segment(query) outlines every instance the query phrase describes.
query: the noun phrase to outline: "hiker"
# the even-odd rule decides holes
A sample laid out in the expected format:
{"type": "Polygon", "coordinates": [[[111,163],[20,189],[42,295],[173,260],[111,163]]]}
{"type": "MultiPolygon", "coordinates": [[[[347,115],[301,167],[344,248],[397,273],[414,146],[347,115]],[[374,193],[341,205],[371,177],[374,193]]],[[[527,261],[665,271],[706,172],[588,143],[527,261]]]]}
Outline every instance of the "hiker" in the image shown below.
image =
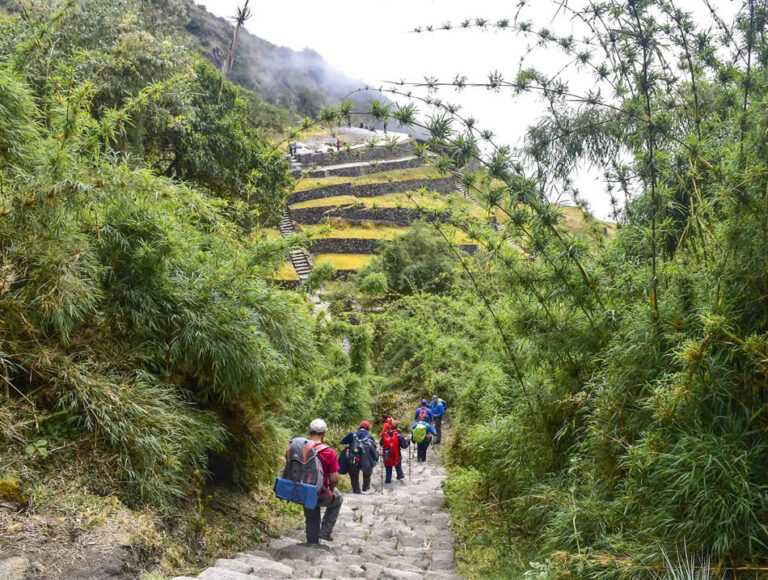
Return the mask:
{"type": "Polygon", "coordinates": [[[386,414],[384,414],[382,418],[383,420],[383,426],[382,430],[379,434],[379,439],[381,439],[386,431],[390,430],[390,424],[393,419],[392,417],[386,414]]]}
{"type": "Polygon", "coordinates": [[[417,443],[417,462],[426,462],[427,449],[432,440],[432,436],[436,434],[435,428],[425,420],[419,420],[412,427],[412,440],[417,443]]]}
{"type": "Polygon", "coordinates": [[[441,441],[442,429],[442,422],[445,411],[445,402],[435,394],[432,396],[432,400],[429,406],[433,416],[435,429],[436,433],[434,439],[434,443],[438,445],[441,441]]]}
{"type": "Polygon", "coordinates": [[[422,399],[420,407],[416,409],[414,416],[414,421],[418,422],[423,420],[431,424],[434,420],[433,413],[428,404],[426,399],[422,399]]]}
{"type": "Polygon", "coordinates": [[[335,451],[329,446],[324,443],[327,427],[326,422],[321,419],[315,419],[310,424],[310,439],[314,444],[322,468],[324,480],[323,488],[318,498],[317,507],[313,509],[304,508],[307,544],[318,544],[320,539],[328,541],[333,541],[331,534],[335,525],[343,500],[342,494],[337,490],[339,465],[335,451]],[[321,507],[327,508],[321,522],[321,507]]]}
{"type": "Polygon", "coordinates": [[[340,150],[341,144],[340,139],[337,138],[336,143],[337,152],[341,151],[340,150]]]}
{"type": "Polygon", "coordinates": [[[380,440],[386,473],[385,484],[390,484],[392,481],[392,471],[394,466],[397,474],[397,480],[401,481],[405,479],[402,467],[402,458],[401,449],[406,449],[410,444],[410,440],[403,436],[398,430],[398,422],[392,418],[389,424],[390,429],[385,432],[380,440]]]}
{"type": "Polygon", "coordinates": [[[347,451],[348,461],[348,472],[352,488],[354,494],[366,493],[370,488],[372,472],[379,459],[379,455],[375,439],[370,433],[371,424],[367,421],[362,421],[357,431],[351,432],[341,440],[342,445],[350,446],[347,451]],[[362,492],[360,487],[359,476],[362,470],[363,477],[362,492]]]}

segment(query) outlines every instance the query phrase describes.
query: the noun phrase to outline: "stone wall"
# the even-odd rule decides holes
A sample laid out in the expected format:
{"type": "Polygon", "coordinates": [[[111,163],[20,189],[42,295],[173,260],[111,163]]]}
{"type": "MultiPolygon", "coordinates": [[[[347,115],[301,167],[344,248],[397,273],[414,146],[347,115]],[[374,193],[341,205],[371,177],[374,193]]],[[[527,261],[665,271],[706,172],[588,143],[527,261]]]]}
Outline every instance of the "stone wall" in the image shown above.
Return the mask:
{"type": "MultiPolygon", "coordinates": [[[[386,240],[349,238],[345,239],[335,238],[323,238],[310,241],[310,249],[313,254],[331,253],[334,254],[374,254],[381,243],[386,240]]],[[[470,254],[474,254],[477,250],[478,246],[474,244],[462,244],[462,248],[470,254]]]]}
{"type": "Polygon", "coordinates": [[[343,183],[335,185],[331,185],[293,193],[288,197],[288,203],[293,204],[311,200],[347,195],[358,197],[375,197],[387,194],[418,190],[424,187],[429,191],[446,194],[456,191],[456,184],[453,177],[425,179],[418,179],[367,184],[354,186],[350,183],[343,183]]]}
{"type": "Polygon", "coordinates": [[[309,242],[310,251],[314,254],[324,253],[341,254],[374,254],[379,244],[380,240],[376,239],[348,238],[321,238],[312,240],[309,242]]]}
{"type": "MultiPolygon", "coordinates": [[[[321,178],[334,176],[341,177],[357,177],[387,171],[401,169],[406,169],[420,167],[424,165],[424,160],[417,158],[409,158],[401,160],[383,161],[373,164],[369,163],[340,167],[333,167],[317,169],[309,172],[308,176],[312,178],[321,178]]],[[[300,171],[294,173],[300,175],[300,171]]]]}
{"type": "Polygon", "coordinates": [[[402,143],[398,143],[393,146],[383,145],[379,145],[372,147],[365,145],[348,149],[344,147],[339,151],[304,153],[298,153],[297,157],[299,162],[306,165],[316,164],[323,165],[352,163],[364,161],[378,160],[407,155],[411,154],[414,150],[414,141],[410,140],[402,143]]]}
{"type": "Polygon", "coordinates": [[[292,220],[301,224],[311,225],[320,224],[331,218],[340,218],[354,222],[367,221],[404,227],[422,217],[418,210],[407,208],[368,208],[355,205],[348,205],[336,207],[322,207],[295,209],[290,210],[292,220]]]}

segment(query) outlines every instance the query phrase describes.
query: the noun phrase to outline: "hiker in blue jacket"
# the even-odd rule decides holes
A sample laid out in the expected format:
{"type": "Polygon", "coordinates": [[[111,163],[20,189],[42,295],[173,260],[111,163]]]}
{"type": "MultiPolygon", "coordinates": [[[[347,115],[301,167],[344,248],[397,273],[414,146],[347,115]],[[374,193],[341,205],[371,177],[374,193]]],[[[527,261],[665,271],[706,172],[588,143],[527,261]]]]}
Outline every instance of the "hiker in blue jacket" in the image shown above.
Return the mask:
{"type": "Polygon", "coordinates": [[[441,441],[442,432],[442,422],[445,411],[445,403],[436,394],[432,396],[432,401],[430,404],[430,409],[432,412],[436,434],[433,442],[438,445],[441,441]]]}
{"type": "Polygon", "coordinates": [[[433,414],[428,404],[426,399],[422,399],[420,407],[416,409],[414,416],[414,421],[417,422],[421,420],[424,420],[431,424],[434,419],[433,414]]]}
{"type": "Polygon", "coordinates": [[[417,462],[426,462],[426,457],[427,449],[432,440],[433,436],[437,433],[434,427],[425,420],[417,421],[412,427],[412,440],[417,443],[417,462]]]}
{"type": "Polygon", "coordinates": [[[361,494],[359,475],[362,470],[363,477],[362,494],[370,489],[372,472],[379,459],[379,455],[376,441],[369,431],[372,425],[367,421],[362,421],[357,431],[351,432],[341,440],[341,444],[349,446],[348,455],[348,473],[354,494],[361,494]]]}

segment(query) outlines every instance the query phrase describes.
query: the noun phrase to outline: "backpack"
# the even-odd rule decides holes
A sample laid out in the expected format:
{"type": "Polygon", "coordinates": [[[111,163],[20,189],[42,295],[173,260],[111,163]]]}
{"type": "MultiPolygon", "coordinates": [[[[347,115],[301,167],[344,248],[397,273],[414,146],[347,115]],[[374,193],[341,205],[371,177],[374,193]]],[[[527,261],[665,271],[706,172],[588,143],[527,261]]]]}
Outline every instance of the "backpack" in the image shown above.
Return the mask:
{"type": "Polygon", "coordinates": [[[398,431],[396,430],[390,430],[385,433],[383,439],[382,444],[385,466],[394,466],[399,463],[400,455],[400,451],[398,431]]]}
{"type": "Polygon", "coordinates": [[[300,504],[309,509],[315,509],[318,503],[318,498],[324,490],[324,470],[317,454],[330,446],[322,444],[316,444],[312,441],[305,438],[297,438],[290,441],[286,450],[286,464],[282,478],[277,478],[274,486],[274,490],[277,497],[286,501],[300,504]]]}
{"type": "Polygon", "coordinates": [[[365,440],[358,438],[357,433],[353,433],[353,439],[349,446],[349,456],[348,454],[349,467],[360,469],[362,467],[364,452],[365,454],[365,440]]]}
{"type": "Polygon", "coordinates": [[[302,483],[315,486],[319,496],[324,488],[324,473],[318,454],[329,446],[324,444],[316,445],[312,440],[300,437],[290,441],[286,450],[286,465],[283,474],[283,478],[297,483],[302,483]]]}
{"type": "Polygon", "coordinates": [[[427,421],[428,417],[428,413],[426,409],[425,408],[421,408],[418,413],[417,420],[419,422],[423,421],[427,421]]]}
{"type": "Polygon", "coordinates": [[[412,434],[412,438],[416,443],[420,443],[424,441],[427,435],[427,428],[425,423],[419,421],[415,427],[412,434]]]}
{"type": "Polygon", "coordinates": [[[369,436],[362,440],[363,446],[363,451],[361,467],[364,469],[373,469],[377,464],[379,457],[377,446],[375,440],[370,436],[369,436]]]}

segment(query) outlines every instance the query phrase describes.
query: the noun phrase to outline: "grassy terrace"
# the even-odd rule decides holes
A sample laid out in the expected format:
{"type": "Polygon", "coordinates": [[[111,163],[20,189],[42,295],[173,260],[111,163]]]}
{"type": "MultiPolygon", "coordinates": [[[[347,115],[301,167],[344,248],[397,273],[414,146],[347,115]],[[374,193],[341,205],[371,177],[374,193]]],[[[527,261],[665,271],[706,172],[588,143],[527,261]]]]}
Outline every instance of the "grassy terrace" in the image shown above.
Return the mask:
{"type": "Polygon", "coordinates": [[[290,261],[286,261],[278,271],[274,274],[274,279],[280,281],[299,281],[299,277],[290,261]]]}
{"type": "Polygon", "coordinates": [[[277,229],[273,228],[262,228],[256,233],[259,233],[268,240],[278,239],[282,237],[280,233],[277,229]]]}
{"type": "Polygon", "coordinates": [[[393,193],[370,198],[344,195],[300,202],[292,205],[292,209],[323,207],[335,207],[353,204],[362,205],[369,208],[396,208],[413,209],[420,207],[427,209],[449,209],[454,210],[467,209],[472,216],[485,217],[488,213],[457,192],[445,196],[430,193],[424,194],[412,192],[410,196],[405,193],[393,193]]]}
{"type": "Polygon", "coordinates": [[[362,268],[370,263],[374,256],[370,254],[318,254],[313,257],[315,265],[326,263],[330,263],[338,270],[357,270],[362,268]]]}
{"type": "MultiPolygon", "coordinates": [[[[369,239],[390,240],[397,236],[405,233],[408,228],[386,225],[374,224],[370,222],[364,222],[360,224],[352,224],[345,220],[330,220],[327,225],[314,227],[308,230],[312,238],[319,239],[369,239]]],[[[441,228],[450,237],[460,243],[473,243],[465,232],[452,226],[445,225],[441,228]]]]}
{"type": "Polygon", "coordinates": [[[421,167],[406,169],[398,169],[357,177],[343,177],[337,176],[313,178],[306,178],[300,179],[297,183],[294,191],[303,191],[320,187],[349,183],[353,185],[362,185],[376,183],[384,183],[394,181],[402,181],[406,180],[434,178],[441,177],[437,170],[430,166],[421,167]]]}

